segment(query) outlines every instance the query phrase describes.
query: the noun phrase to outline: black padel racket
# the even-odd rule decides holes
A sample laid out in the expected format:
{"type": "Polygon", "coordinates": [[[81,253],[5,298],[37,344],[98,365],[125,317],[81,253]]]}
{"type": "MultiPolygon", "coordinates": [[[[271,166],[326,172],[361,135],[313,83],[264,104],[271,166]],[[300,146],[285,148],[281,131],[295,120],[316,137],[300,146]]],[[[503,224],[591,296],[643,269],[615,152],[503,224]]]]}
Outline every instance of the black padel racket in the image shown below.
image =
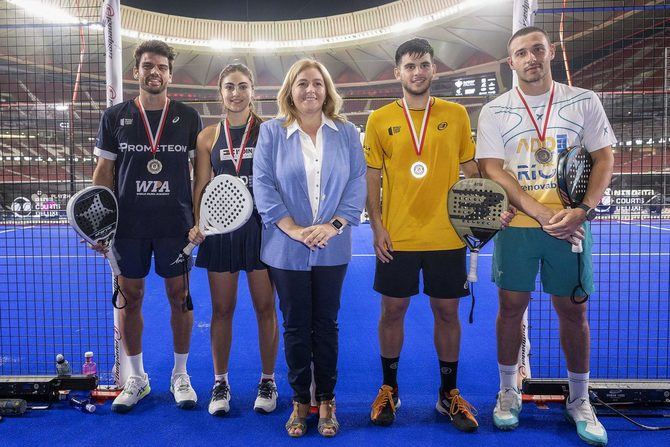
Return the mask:
{"type": "Polygon", "coordinates": [[[501,214],[508,210],[508,197],[502,186],[492,180],[479,178],[468,178],[456,182],[449,191],[447,205],[448,214],[452,225],[459,236],[471,251],[469,272],[467,279],[471,282],[477,282],[477,267],[479,250],[501,229],[502,225],[500,221],[501,214]]]}
{"type": "Polygon", "coordinates": [[[67,206],[67,216],[68,222],[79,235],[87,242],[93,245],[100,244],[109,247],[105,254],[115,278],[119,275],[120,271],[112,249],[113,241],[117,230],[118,214],[118,206],[117,199],[109,188],[102,186],[90,186],[74,194],[69,200],[67,206]]]}
{"type": "MultiPolygon", "coordinates": [[[[562,152],[558,155],[557,176],[557,182],[560,199],[566,207],[575,208],[582,202],[586,193],[592,168],[592,160],[590,155],[586,149],[582,146],[573,146],[562,152]]],[[[581,253],[583,250],[581,240],[572,246],[573,253],[581,253]]]]}

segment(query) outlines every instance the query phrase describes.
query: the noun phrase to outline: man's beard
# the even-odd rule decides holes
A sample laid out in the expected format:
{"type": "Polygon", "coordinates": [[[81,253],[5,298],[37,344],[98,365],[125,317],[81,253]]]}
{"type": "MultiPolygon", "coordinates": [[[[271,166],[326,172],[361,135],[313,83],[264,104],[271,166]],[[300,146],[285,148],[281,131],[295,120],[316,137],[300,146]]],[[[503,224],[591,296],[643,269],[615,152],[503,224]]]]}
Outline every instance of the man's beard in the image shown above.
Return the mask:
{"type": "Polygon", "coordinates": [[[159,94],[163,92],[167,87],[167,84],[163,82],[158,86],[154,87],[154,86],[147,85],[146,81],[140,84],[140,88],[148,93],[153,94],[159,94]]]}
{"type": "Polygon", "coordinates": [[[406,83],[402,84],[404,90],[412,95],[417,96],[421,96],[427,92],[430,89],[431,85],[431,81],[428,81],[427,85],[423,88],[416,88],[406,83]]]}

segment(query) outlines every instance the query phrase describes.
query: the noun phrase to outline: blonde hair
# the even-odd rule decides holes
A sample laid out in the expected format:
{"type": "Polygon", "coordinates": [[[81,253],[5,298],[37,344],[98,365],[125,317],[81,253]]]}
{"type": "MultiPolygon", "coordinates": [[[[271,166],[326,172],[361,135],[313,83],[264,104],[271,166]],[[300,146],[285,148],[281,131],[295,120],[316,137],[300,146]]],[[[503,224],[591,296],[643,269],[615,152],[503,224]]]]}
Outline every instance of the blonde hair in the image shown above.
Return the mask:
{"type": "Polygon", "coordinates": [[[313,59],[301,59],[294,63],[290,68],[285,77],[277,96],[278,111],[277,118],[285,118],[283,126],[287,127],[297,120],[299,115],[291,96],[292,87],[300,73],[305,70],[310,68],[314,68],[318,69],[323,78],[326,90],[326,96],[322,108],[323,113],[330,119],[342,121],[346,121],[346,118],[340,114],[343,102],[341,97],[337,92],[335,86],[329,73],[323,64],[313,59]]]}

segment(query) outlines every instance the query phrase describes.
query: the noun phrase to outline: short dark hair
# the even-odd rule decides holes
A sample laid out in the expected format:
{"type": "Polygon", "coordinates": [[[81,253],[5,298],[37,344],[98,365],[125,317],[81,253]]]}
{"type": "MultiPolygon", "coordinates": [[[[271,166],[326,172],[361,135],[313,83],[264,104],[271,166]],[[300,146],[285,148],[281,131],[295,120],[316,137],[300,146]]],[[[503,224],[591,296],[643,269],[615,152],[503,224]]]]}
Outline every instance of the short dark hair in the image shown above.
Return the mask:
{"type": "Polygon", "coordinates": [[[397,67],[400,64],[402,57],[407,54],[414,55],[421,57],[428,53],[432,59],[434,55],[434,51],[432,47],[429,42],[425,39],[419,38],[414,38],[401,44],[397,49],[395,55],[395,63],[397,67]]]}
{"type": "Polygon", "coordinates": [[[139,69],[140,61],[144,53],[154,53],[166,57],[168,60],[169,70],[172,74],[173,64],[176,54],[174,49],[161,40],[148,40],[140,43],[136,48],[134,52],[135,64],[135,68],[139,69]]]}
{"type": "Polygon", "coordinates": [[[544,29],[538,27],[532,26],[527,26],[529,27],[522,28],[515,32],[508,41],[507,46],[508,53],[509,53],[511,44],[514,40],[520,37],[537,32],[543,34],[550,45],[551,43],[551,39],[548,34],[544,29]]]}

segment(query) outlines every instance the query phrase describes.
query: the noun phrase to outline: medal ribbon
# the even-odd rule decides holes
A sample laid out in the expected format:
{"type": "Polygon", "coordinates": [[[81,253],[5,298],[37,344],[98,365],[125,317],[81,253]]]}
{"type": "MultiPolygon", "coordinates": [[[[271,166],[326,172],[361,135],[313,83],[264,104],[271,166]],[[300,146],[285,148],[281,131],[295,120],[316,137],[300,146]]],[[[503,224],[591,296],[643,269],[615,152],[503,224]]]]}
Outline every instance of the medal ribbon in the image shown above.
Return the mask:
{"type": "Polygon", "coordinates": [[[543,145],[546,138],[546,134],[551,111],[553,103],[554,93],[554,88],[555,84],[552,83],[549,100],[547,107],[545,111],[545,119],[542,132],[541,133],[538,125],[533,113],[525,99],[520,89],[516,86],[516,90],[536,130],[539,139],[541,144],[543,145]]]}
{"type": "Polygon", "coordinates": [[[250,136],[250,131],[254,123],[254,118],[251,114],[246,125],[244,133],[243,133],[241,145],[239,149],[239,155],[236,161],[234,153],[235,151],[232,143],[232,139],[230,131],[230,126],[227,117],[224,121],[224,125],[226,140],[227,145],[230,151],[233,163],[237,175],[240,171],[244,153],[245,153],[246,145],[250,136]]]}
{"type": "Polygon", "coordinates": [[[427,123],[431,108],[431,99],[429,95],[426,106],[424,110],[420,132],[420,140],[417,136],[416,130],[409,112],[409,108],[406,101],[404,96],[402,100],[403,106],[403,110],[406,120],[411,131],[413,145],[417,156],[420,156],[424,145],[427,127],[427,123]]]}
{"type": "Polygon", "coordinates": [[[161,116],[159,124],[158,131],[155,137],[152,133],[150,125],[144,108],[138,96],[135,100],[135,102],[140,111],[140,112],[147,137],[148,138],[153,156],[155,158],[160,139],[162,135],[165,126],[170,99],[166,97],[166,100],[161,116]]]}

